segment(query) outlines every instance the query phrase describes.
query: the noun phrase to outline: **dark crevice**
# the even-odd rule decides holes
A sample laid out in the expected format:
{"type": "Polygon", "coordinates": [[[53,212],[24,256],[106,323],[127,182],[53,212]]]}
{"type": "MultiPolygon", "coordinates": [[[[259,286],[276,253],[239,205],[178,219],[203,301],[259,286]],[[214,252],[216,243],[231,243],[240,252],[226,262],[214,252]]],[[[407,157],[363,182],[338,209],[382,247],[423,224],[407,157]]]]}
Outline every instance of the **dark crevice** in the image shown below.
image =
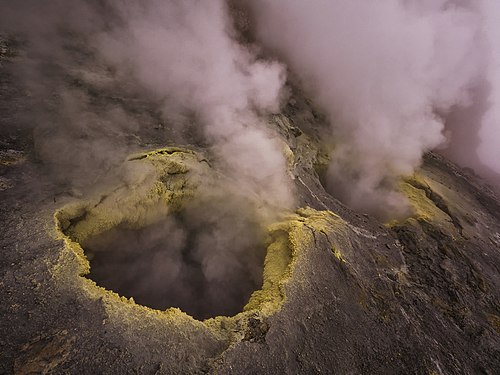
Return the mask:
{"type": "Polygon", "coordinates": [[[142,160],[147,158],[149,156],[146,154],[142,154],[144,155],[135,156],[128,159],[127,161],[137,161],[142,160]]]}

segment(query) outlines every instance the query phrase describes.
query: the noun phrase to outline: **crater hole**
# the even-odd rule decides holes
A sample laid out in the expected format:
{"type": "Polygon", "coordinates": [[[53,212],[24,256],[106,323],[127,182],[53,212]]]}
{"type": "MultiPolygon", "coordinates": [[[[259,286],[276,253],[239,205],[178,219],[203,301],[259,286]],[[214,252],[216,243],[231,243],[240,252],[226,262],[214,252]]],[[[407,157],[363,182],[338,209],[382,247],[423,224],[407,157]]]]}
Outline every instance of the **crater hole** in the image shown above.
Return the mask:
{"type": "Polygon", "coordinates": [[[128,298],[133,297],[136,303],[160,310],[177,307],[199,320],[217,316],[232,316],[242,311],[254,291],[262,287],[263,264],[266,252],[263,231],[255,217],[242,215],[242,209],[218,203],[193,205],[179,213],[170,215],[153,224],[138,229],[125,222],[108,231],[88,239],[81,244],[90,262],[91,272],[87,277],[95,281],[98,285],[128,298]]]}

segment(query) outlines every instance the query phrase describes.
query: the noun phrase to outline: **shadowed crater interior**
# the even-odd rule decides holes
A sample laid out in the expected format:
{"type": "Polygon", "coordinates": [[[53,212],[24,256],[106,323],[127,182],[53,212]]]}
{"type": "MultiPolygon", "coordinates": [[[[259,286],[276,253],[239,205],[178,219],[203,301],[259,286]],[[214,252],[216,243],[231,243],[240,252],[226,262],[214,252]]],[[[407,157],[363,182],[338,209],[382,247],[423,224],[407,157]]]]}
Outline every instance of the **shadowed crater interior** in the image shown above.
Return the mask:
{"type": "Polygon", "coordinates": [[[138,229],[123,223],[110,230],[88,239],[81,244],[91,264],[91,272],[87,276],[99,285],[126,297],[133,297],[136,302],[142,305],[161,310],[171,307],[177,307],[199,320],[221,315],[231,316],[241,312],[254,291],[260,289],[262,285],[263,264],[266,250],[264,245],[263,234],[257,221],[241,215],[235,207],[222,207],[220,201],[218,205],[208,203],[187,208],[176,214],[168,215],[156,223],[138,229]]]}

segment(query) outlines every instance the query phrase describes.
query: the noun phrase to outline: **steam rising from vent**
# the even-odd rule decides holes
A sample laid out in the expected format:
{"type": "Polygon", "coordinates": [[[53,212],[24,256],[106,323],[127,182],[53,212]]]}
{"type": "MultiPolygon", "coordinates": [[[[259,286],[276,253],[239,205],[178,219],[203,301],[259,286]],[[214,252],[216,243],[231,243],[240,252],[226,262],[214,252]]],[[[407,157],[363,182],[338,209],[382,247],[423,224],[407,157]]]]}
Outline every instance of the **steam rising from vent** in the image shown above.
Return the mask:
{"type": "MultiPolygon", "coordinates": [[[[124,124],[137,123],[137,118],[124,116],[121,121],[116,121],[115,128],[100,132],[89,132],[71,123],[89,118],[85,108],[66,107],[65,102],[85,102],[86,93],[72,92],[64,87],[64,75],[81,67],[74,46],[80,44],[83,53],[94,54],[99,64],[108,64],[119,81],[135,83],[138,92],[159,107],[164,121],[184,135],[184,140],[210,146],[222,171],[240,183],[245,195],[255,195],[269,207],[288,208],[294,203],[282,144],[264,119],[265,114],[279,111],[282,98],[282,88],[286,77],[283,65],[275,61],[260,58],[258,47],[241,43],[225,0],[201,1],[169,1],[151,0],[140,2],[123,0],[99,1],[57,1],[42,6],[36,1],[27,0],[5,5],[5,23],[13,32],[21,34],[30,41],[30,54],[38,63],[36,69],[29,70],[29,87],[37,91],[42,102],[56,92],[64,98],[75,97],[75,100],[59,100],[62,110],[55,110],[58,121],[46,120],[48,136],[37,139],[43,159],[56,162],[58,171],[64,173],[81,166],[88,167],[86,157],[71,159],[71,167],[65,169],[60,155],[52,155],[57,148],[43,146],[56,143],[76,146],[82,137],[92,143],[94,138],[100,139],[95,148],[83,146],[80,151],[102,156],[105,161],[113,152],[122,157],[130,148],[127,142],[116,145],[116,135],[127,134],[130,127],[124,124]],[[59,76],[50,76],[51,63],[64,72],[59,76]],[[68,113],[73,113],[74,121],[69,118],[68,113]],[[55,87],[54,80],[62,87],[55,87]],[[42,19],[47,22],[33,22],[42,19]]],[[[100,116],[107,120],[109,108],[101,109],[100,116]]],[[[104,79],[98,76],[94,81],[105,86],[104,79]]],[[[97,161],[90,166],[99,168],[103,163],[97,161]]]]}
{"type": "MultiPolygon", "coordinates": [[[[286,68],[281,63],[262,57],[258,48],[240,40],[225,0],[146,0],[83,0],[42,2],[27,0],[2,5],[0,23],[27,42],[22,73],[37,106],[27,117],[34,126],[37,156],[50,165],[57,182],[63,181],[82,189],[96,185],[99,194],[109,190],[108,182],[120,194],[105,213],[139,211],[144,218],[155,215],[155,207],[123,207],[126,197],[140,194],[140,184],[153,181],[159,172],[125,159],[126,155],[141,149],[169,145],[189,145],[188,149],[204,148],[203,155],[173,150],[164,167],[171,168],[158,187],[176,195],[199,189],[201,204],[184,209],[180,218],[167,217],[147,227],[118,227],[84,244],[89,257],[93,255],[91,276],[102,285],[125,295],[137,297],[139,303],[158,308],[179,307],[201,319],[219,314],[232,315],[242,310],[251,293],[262,286],[265,228],[277,215],[294,206],[294,196],[284,154],[284,143],[267,123],[266,115],[280,110],[286,68]],[[194,188],[185,177],[188,158],[197,158],[191,174],[201,176],[203,168],[210,168],[214,182],[200,179],[194,188]],[[164,136],[152,127],[164,130],[164,136]]],[[[109,195],[101,200],[110,205],[109,195]]]]}
{"type": "MultiPolygon", "coordinates": [[[[23,73],[42,102],[56,91],[63,98],[57,121],[43,107],[35,114],[38,130],[37,146],[43,158],[56,164],[60,172],[76,181],[75,168],[110,170],[132,148],[128,135],[144,120],[106,104],[97,109],[87,104],[96,101],[90,93],[69,89],[54,78],[55,64],[64,74],[81,68],[78,54],[93,53],[103,70],[126,83],[159,108],[161,118],[191,142],[210,146],[222,170],[240,183],[245,195],[256,195],[266,206],[293,207],[293,199],[280,142],[264,119],[267,114],[279,111],[287,69],[300,79],[300,86],[327,115],[335,144],[326,180],[329,191],[354,208],[388,217],[406,214],[407,205],[396,188],[398,178],[413,171],[420,164],[423,153],[438,147],[458,162],[490,175],[500,172],[500,54],[500,7],[496,0],[388,0],[373,2],[361,0],[309,1],[292,0],[198,1],[149,0],[140,2],[129,0],[22,1],[3,3],[0,18],[4,31],[22,34],[30,41],[29,57],[39,62],[37,68],[23,73]],[[244,38],[234,25],[234,7],[244,11],[244,22],[249,31],[244,38]],[[54,148],[76,148],[64,161],[54,148]],[[257,43],[247,41],[252,34],[257,43]]],[[[92,72],[94,83],[112,90],[111,86],[92,72]]]]}
{"type": "Polygon", "coordinates": [[[133,297],[138,304],[162,310],[174,306],[200,320],[220,315],[231,316],[241,312],[247,303],[252,292],[261,288],[265,249],[262,231],[258,222],[252,221],[251,215],[242,215],[237,212],[239,208],[237,204],[227,205],[225,212],[220,212],[224,202],[215,200],[200,207],[191,205],[181,213],[174,215],[168,215],[155,224],[138,229],[129,229],[125,226],[119,226],[98,236],[91,238],[82,245],[88,255],[92,257],[90,278],[96,281],[98,285],[117,292],[122,296],[133,297]]]}
{"type": "Polygon", "coordinates": [[[127,6],[117,6],[117,11],[123,22],[98,36],[99,50],[124,73],[128,70],[161,102],[164,115],[168,118],[191,117],[204,126],[204,134],[231,174],[268,204],[284,207],[290,206],[292,198],[288,185],[285,162],[280,145],[270,129],[266,128],[259,115],[279,111],[282,87],[284,83],[285,75],[283,66],[276,62],[257,58],[257,48],[238,43],[226,2],[222,0],[208,1],[168,1],[153,0],[145,2],[127,2],[127,6]]]}
{"type": "Polygon", "coordinates": [[[301,80],[302,85],[329,117],[336,141],[336,146],[328,173],[329,190],[355,208],[390,216],[406,213],[404,199],[394,191],[394,181],[398,176],[411,173],[419,164],[423,153],[445,143],[444,128],[445,118],[451,111],[466,107],[479,98],[472,96],[470,91],[481,79],[486,79],[492,87],[491,108],[485,116],[481,131],[482,141],[479,151],[483,161],[490,167],[500,172],[498,153],[500,148],[498,102],[498,30],[499,8],[494,1],[475,2],[435,0],[412,1],[392,0],[373,2],[358,0],[321,1],[307,2],[296,0],[253,0],[245,2],[253,12],[256,26],[254,31],[260,41],[284,61],[301,80]]]}

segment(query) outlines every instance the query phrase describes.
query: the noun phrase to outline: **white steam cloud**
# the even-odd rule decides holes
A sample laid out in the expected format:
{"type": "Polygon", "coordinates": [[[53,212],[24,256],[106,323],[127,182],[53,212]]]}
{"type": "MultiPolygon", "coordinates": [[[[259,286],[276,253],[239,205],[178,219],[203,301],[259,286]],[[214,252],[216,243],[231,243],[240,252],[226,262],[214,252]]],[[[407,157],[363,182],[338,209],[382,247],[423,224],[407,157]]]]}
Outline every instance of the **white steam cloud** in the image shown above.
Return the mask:
{"type": "Polygon", "coordinates": [[[205,200],[146,229],[117,228],[87,243],[103,261],[102,276],[120,284],[112,288],[121,292],[122,274],[130,274],[129,282],[144,298],[144,302],[160,300],[159,308],[182,305],[201,318],[219,314],[233,314],[240,310],[251,292],[260,286],[264,252],[264,223],[277,212],[294,206],[294,196],[283,150],[284,145],[265,117],[281,109],[287,69],[300,80],[299,85],[328,117],[334,145],[327,176],[327,190],[353,208],[391,218],[407,214],[407,202],[396,190],[397,179],[417,169],[425,152],[445,145],[454,159],[482,171],[486,167],[500,174],[500,5],[498,0],[241,0],[51,0],[0,0],[0,35],[11,33],[20,40],[21,58],[10,66],[28,85],[34,104],[24,116],[35,132],[35,147],[38,157],[54,168],[65,184],[95,185],[105,177],[114,180],[126,155],[148,144],[180,143],[174,129],[195,146],[207,146],[211,164],[231,182],[203,192],[205,200]],[[152,129],[157,120],[167,123],[163,138],[152,129]],[[115,269],[114,258],[125,257],[127,268],[115,269]],[[234,24],[239,20],[246,25],[245,36],[234,24]],[[142,284],[136,281],[147,274],[142,284]]]}
{"type": "Polygon", "coordinates": [[[485,78],[492,87],[492,107],[485,117],[481,133],[483,141],[479,151],[485,163],[492,168],[500,170],[498,154],[500,144],[498,103],[498,48],[491,46],[499,43],[497,22],[500,16],[499,6],[493,1],[484,1],[481,6],[463,1],[427,0],[416,1],[390,0],[373,2],[360,0],[316,1],[308,2],[297,0],[252,0],[245,3],[253,11],[257,39],[283,59],[300,79],[307,92],[328,115],[336,140],[336,146],[328,173],[329,190],[355,208],[390,215],[405,214],[404,198],[393,191],[395,177],[411,173],[420,163],[422,154],[446,142],[443,134],[445,118],[453,109],[467,107],[475,98],[470,94],[477,82],[485,78]],[[484,78],[484,65],[490,66],[484,78]]]}
{"type": "Polygon", "coordinates": [[[98,39],[98,47],[107,59],[123,70],[129,70],[161,102],[165,116],[171,118],[192,117],[203,126],[205,136],[223,161],[230,174],[238,179],[240,183],[268,204],[281,207],[290,207],[293,200],[281,145],[262,119],[262,115],[279,111],[285,77],[284,66],[274,61],[258,59],[255,47],[244,45],[237,41],[237,35],[225,0],[198,1],[194,0],[176,1],[149,0],[143,3],[116,1],[116,10],[123,20],[120,24],[100,35],[98,39]]]}
{"type": "MultiPolygon", "coordinates": [[[[48,87],[64,86],[64,73],[64,69],[75,70],[82,69],[75,57],[78,43],[114,68],[123,82],[134,82],[147,99],[159,105],[165,120],[185,133],[191,131],[185,139],[210,146],[221,169],[249,194],[253,195],[270,207],[290,208],[294,200],[281,141],[267,123],[266,115],[279,111],[283,97],[282,90],[286,76],[284,66],[276,61],[262,58],[257,47],[243,42],[233,24],[234,20],[226,0],[197,1],[149,0],[140,2],[129,0],[92,0],[54,1],[46,5],[34,0],[23,0],[2,6],[4,11],[0,18],[4,31],[22,35],[29,43],[29,55],[38,61],[37,68],[23,74],[31,90],[36,87],[41,98],[54,96],[48,87]],[[57,64],[63,74],[51,80],[46,67],[57,64]]],[[[75,144],[73,129],[67,123],[60,127],[60,143],[75,144]]],[[[110,150],[96,148],[92,151],[96,158],[117,151],[112,142],[108,142],[110,150]]],[[[117,130],[126,131],[117,122],[117,130]]],[[[73,112],[75,117],[81,117],[82,113],[73,112]]]]}
{"type": "Polygon", "coordinates": [[[481,9],[484,16],[484,31],[487,38],[487,43],[489,55],[487,68],[485,73],[487,82],[489,82],[491,91],[489,101],[490,107],[484,116],[480,132],[481,146],[479,149],[479,154],[484,163],[500,174],[500,2],[493,0],[484,0],[481,4],[481,9]]]}
{"type": "MultiPolygon", "coordinates": [[[[5,29],[26,34],[31,42],[33,55],[41,59],[67,62],[68,46],[83,35],[85,45],[94,47],[98,55],[114,67],[126,81],[134,80],[161,108],[164,118],[179,126],[196,123],[199,127],[185,126],[192,140],[202,134],[202,141],[211,146],[227,173],[269,206],[292,207],[293,199],[280,142],[264,119],[267,114],[279,111],[287,67],[301,82],[301,87],[328,116],[335,145],[327,177],[329,191],[354,208],[389,216],[406,214],[406,200],[394,190],[397,179],[418,167],[424,152],[445,146],[454,160],[483,172],[485,168],[500,173],[500,26],[500,6],[496,0],[385,0],[374,2],[364,0],[308,1],[292,0],[196,1],[150,0],[139,2],[128,0],[56,0],[46,4],[33,0],[3,3],[0,18],[5,29]],[[252,15],[247,23],[264,51],[244,40],[234,25],[236,12],[231,7],[242,7],[252,15]]],[[[29,77],[43,91],[49,79],[40,79],[45,73],[29,77]]]]}
{"type": "MultiPolygon", "coordinates": [[[[34,125],[37,156],[55,168],[56,185],[61,176],[73,183],[83,180],[102,192],[103,181],[113,184],[123,176],[119,167],[127,154],[147,144],[182,143],[204,148],[219,179],[200,187],[198,198],[186,203],[182,210],[147,228],[127,230],[119,226],[82,244],[89,255],[95,252],[90,276],[123,295],[138,297],[139,302],[158,308],[178,306],[201,318],[222,314],[234,314],[241,310],[252,292],[261,286],[265,247],[265,226],[282,211],[294,207],[294,196],[283,149],[284,144],[268,123],[266,116],[279,111],[286,77],[284,65],[276,61],[264,58],[257,47],[244,41],[233,25],[234,19],[226,0],[82,0],[41,2],[37,0],[21,0],[0,6],[0,33],[6,29],[27,43],[21,49],[25,55],[20,64],[27,68],[20,75],[39,101],[39,109],[30,111],[28,116],[34,125]],[[173,137],[151,136],[153,118],[147,106],[140,106],[142,100],[159,112],[160,128],[173,137]]],[[[136,177],[136,169],[130,175],[136,177]]]]}

